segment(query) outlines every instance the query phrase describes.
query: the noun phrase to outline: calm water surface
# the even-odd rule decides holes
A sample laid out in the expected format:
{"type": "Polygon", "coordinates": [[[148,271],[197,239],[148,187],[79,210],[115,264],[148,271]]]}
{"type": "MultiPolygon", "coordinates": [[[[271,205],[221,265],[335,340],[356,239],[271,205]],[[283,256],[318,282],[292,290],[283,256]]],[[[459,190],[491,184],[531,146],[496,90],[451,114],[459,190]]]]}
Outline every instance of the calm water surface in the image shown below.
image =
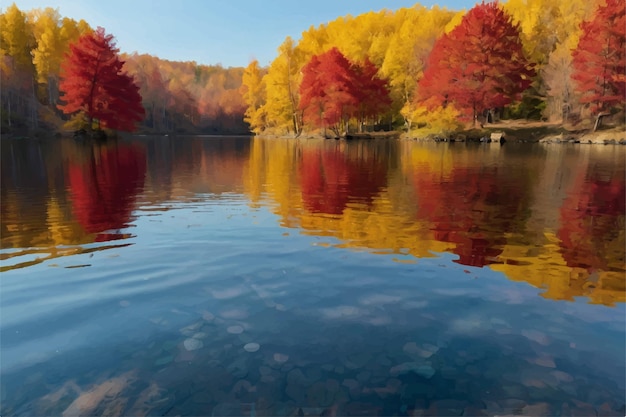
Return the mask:
{"type": "Polygon", "coordinates": [[[425,144],[389,141],[359,142],[202,137],[153,138],[143,137],[98,147],[69,141],[1,141],[1,415],[144,415],[301,415],[625,415],[625,148],[609,146],[425,144]]]}

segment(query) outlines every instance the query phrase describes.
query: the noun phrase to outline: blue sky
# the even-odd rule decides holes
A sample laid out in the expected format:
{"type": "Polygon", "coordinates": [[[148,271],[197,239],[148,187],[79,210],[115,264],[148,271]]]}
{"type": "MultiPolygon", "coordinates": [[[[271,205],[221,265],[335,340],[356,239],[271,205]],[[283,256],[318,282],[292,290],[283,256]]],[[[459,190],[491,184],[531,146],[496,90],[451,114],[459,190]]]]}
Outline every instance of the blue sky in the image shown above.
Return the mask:
{"type": "MultiPolygon", "coordinates": [[[[19,0],[15,4],[22,10],[47,7],[58,8],[62,16],[85,20],[93,27],[101,26],[116,37],[118,47],[123,52],[148,53],[166,59],[182,61],[195,61],[200,64],[220,64],[224,66],[246,66],[251,59],[258,59],[262,65],[267,65],[276,55],[276,50],[288,34],[297,40],[301,33],[312,25],[316,26],[347,14],[355,15],[372,10],[393,9],[415,5],[413,0],[203,0],[19,0]]],[[[469,9],[475,4],[476,0],[425,0],[420,3],[427,7],[436,4],[455,10],[469,9]]],[[[0,6],[4,10],[14,1],[0,0],[0,6]]]]}

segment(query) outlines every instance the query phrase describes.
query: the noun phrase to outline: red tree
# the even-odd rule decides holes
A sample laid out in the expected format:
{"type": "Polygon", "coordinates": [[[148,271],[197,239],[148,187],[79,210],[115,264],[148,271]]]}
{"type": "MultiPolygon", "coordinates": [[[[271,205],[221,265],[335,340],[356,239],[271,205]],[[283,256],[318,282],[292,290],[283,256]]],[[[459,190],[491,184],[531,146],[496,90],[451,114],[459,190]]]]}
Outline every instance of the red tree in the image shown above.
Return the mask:
{"type": "Polygon", "coordinates": [[[483,3],[477,5],[468,12],[457,27],[437,40],[429,57],[423,78],[419,82],[416,96],[420,102],[432,107],[454,103],[455,107],[466,114],[472,114],[475,123],[478,114],[487,109],[506,105],[519,96],[530,84],[535,72],[523,53],[519,27],[513,24],[511,18],[502,10],[497,2],[483,3]]]}
{"type": "Polygon", "coordinates": [[[392,102],[387,84],[385,80],[378,77],[378,69],[367,57],[363,64],[358,64],[353,66],[353,71],[356,75],[355,80],[355,86],[356,96],[358,103],[358,116],[361,122],[368,118],[373,118],[378,116],[388,109],[392,102]]]}
{"type": "Polygon", "coordinates": [[[313,57],[303,68],[303,77],[300,87],[300,108],[303,112],[305,122],[309,123],[317,127],[329,127],[337,135],[345,129],[349,119],[356,116],[360,122],[367,118],[375,117],[384,111],[391,103],[386,82],[377,76],[377,69],[368,59],[362,64],[351,63],[337,48],[333,48],[325,53],[313,57]]]}
{"type": "Polygon", "coordinates": [[[329,127],[337,136],[349,117],[353,114],[357,101],[350,61],[335,47],[328,51],[312,58],[302,69],[303,77],[300,87],[300,108],[303,112],[305,121],[319,127],[329,127]]]}
{"type": "Polygon", "coordinates": [[[623,0],[606,0],[606,5],[598,7],[590,21],[583,22],[581,26],[583,32],[576,50],[573,53],[573,61],[574,71],[572,78],[577,81],[578,90],[582,95],[581,103],[592,103],[592,111],[597,112],[607,111],[614,107],[623,107],[626,99],[626,7],[623,0]]]}
{"type": "Polygon", "coordinates": [[[65,103],[58,106],[65,114],[73,114],[81,111],[85,113],[88,119],[88,129],[91,129],[93,120],[98,121],[100,126],[118,130],[135,131],[135,123],[141,121],[145,115],[138,86],[134,83],[134,79],[122,70],[124,62],[120,60],[112,35],[107,35],[103,28],[99,27],[95,32],[82,35],[75,43],[70,46],[71,50],[63,62],[61,68],[62,78],[59,88],[63,95],[62,99],[65,103]]]}

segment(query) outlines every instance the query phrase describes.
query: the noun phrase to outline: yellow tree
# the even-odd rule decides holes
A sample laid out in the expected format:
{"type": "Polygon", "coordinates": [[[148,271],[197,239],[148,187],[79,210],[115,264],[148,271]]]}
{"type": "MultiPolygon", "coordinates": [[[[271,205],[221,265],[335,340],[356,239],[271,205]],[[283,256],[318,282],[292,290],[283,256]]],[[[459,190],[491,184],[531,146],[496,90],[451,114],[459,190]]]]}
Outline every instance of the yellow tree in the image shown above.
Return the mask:
{"type": "Polygon", "coordinates": [[[314,55],[319,55],[323,53],[331,47],[329,40],[328,30],[326,25],[321,25],[317,27],[312,26],[307,30],[303,32],[300,40],[297,45],[298,52],[302,57],[302,62],[307,62],[314,55]]]}
{"type": "Polygon", "coordinates": [[[590,18],[598,1],[571,0],[558,2],[560,12],[559,19],[553,26],[557,34],[557,41],[545,64],[541,69],[541,76],[545,86],[545,92],[547,101],[545,115],[549,120],[567,122],[571,115],[579,109],[579,105],[571,75],[572,71],[572,52],[578,43],[581,34],[580,23],[590,18]]]}
{"type": "Polygon", "coordinates": [[[242,91],[244,102],[248,105],[243,119],[250,125],[250,129],[255,133],[261,133],[265,128],[266,122],[265,107],[264,109],[266,92],[263,77],[263,73],[259,65],[257,60],[253,60],[246,68],[242,77],[242,91]]]}
{"type": "Polygon", "coordinates": [[[436,7],[428,9],[422,6],[417,5],[412,8],[398,11],[404,15],[401,25],[391,38],[381,69],[382,74],[389,80],[392,98],[397,112],[401,108],[407,129],[411,129],[412,117],[416,109],[413,104],[417,83],[422,76],[425,64],[435,41],[444,31],[445,27],[451,20],[456,13],[436,7]]]}
{"type": "Polygon", "coordinates": [[[555,50],[550,55],[547,64],[541,69],[541,75],[546,88],[547,101],[546,106],[546,115],[549,120],[554,121],[566,122],[574,109],[575,103],[577,103],[574,83],[571,77],[573,69],[573,62],[571,49],[567,45],[567,43],[558,43],[555,50]]]}
{"type": "MultiPolygon", "coordinates": [[[[526,106],[543,109],[544,116],[554,120],[560,119],[564,110],[568,114],[573,103],[571,93],[573,86],[569,80],[563,84],[563,74],[570,72],[571,58],[571,49],[574,48],[580,35],[580,23],[591,15],[599,0],[562,0],[558,1],[546,0],[508,0],[503,6],[506,12],[510,14],[514,22],[520,25],[520,36],[525,54],[536,66],[537,77],[525,97],[526,106]],[[556,52],[555,58],[550,56],[556,52]]],[[[527,108],[531,111],[537,111],[527,108]]]]}
{"type": "Polygon", "coordinates": [[[555,44],[558,40],[557,35],[558,34],[556,25],[560,19],[559,1],[549,0],[508,0],[503,7],[508,14],[512,17],[514,22],[519,23],[520,27],[520,36],[525,54],[532,62],[541,66],[547,61],[549,55],[554,49],[555,44]]]}
{"type": "Polygon", "coordinates": [[[61,35],[60,18],[58,10],[50,8],[42,10],[38,9],[32,10],[29,14],[29,18],[32,22],[37,46],[32,51],[32,60],[36,70],[37,82],[42,85],[47,86],[47,103],[54,103],[58,97],[58,77],[60,70],[60,64],[64,54],[67,50],[67,45],[63,43],[61,35]]]}
{"type": "Polygon", "coordinates": [[[382,63],[384,56],[383,52],[386,48],[391,32],[393,31],[392,22],[393,13],[387,10],[382,10],[378,12],[371,11],[354,17],[350,16],[341,17],[331,22],[327,26],[328,40],[329,47],[335,46],[350,60],[356,62],[362,62],[368,57],[378,68],[382,63]]]}
{"type": "Polygon", "coordinates": [[[2,49],[0,52],[3,63],[2,68],[2,107],[6,110],[8,127],[12,126],[13,118],[18,118],[28,120],[30,126],[37,126],[37,104],[34,93],[33,66],[31,54],[35,42],[31,26],[28,21],[26,15],[13,3],[0,18],[0,44],[2,49]]]}
{"type": "Polygon", "coordinates": [[[263,78],[266,87],[267,97],[265,108],[270,127],[280,133],[293,133],[298,137],[302,130],[302,119],[301,112],[298,108],[299,99],[298,94],[298,90],[300,79],[300,70],[302,66],[298,57],[298,51],[296,51],[292,38],[288,37],[278,49],[279,55],[271,64],[266,75],[263,78]]]}
{"type": "Polygon", "coordinates": [[[0,30],[1,42],[3,53],[11,57],[15,68],[22,71],[32,69],[31,51],[35,44],[32,27],[29,23],[25,14],[14,3],[8,7],[2,18],[0,30]]]}

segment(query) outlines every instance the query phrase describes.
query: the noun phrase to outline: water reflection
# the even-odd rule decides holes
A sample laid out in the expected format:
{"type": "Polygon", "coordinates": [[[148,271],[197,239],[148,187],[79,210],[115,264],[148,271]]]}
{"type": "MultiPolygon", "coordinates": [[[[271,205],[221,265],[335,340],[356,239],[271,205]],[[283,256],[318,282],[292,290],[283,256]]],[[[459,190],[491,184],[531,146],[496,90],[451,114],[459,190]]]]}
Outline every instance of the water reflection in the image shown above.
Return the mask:
{"type": "MultiPolygon", "coordinates": [[[[135,195],[142,189],[145,172],[145,156],[140,146],[114,143],[110,145],[84,144],[68,141],[54,143],[25,140],[20,142],[10,141],[3,143],[2,156],[2,253],[0,258],[4,262],[0,270],[28,267],[54,258],[125,246],[126,244],[87,246],[92,243],[131,237],[130,233],[122,231],[129,223],[135,195]]],[[[66,267],[88,266],[86,264],[72,265],[66,267]]]]}
{"type": "MultiPolygon", "coordinates": [[[[300,169],[302,196],[305,207],[308,211],[336,215],[342,214],[348,203],[361,203],[370,207],[374,197],[387,183],[388,161],[385,154],[378,149],[364,142],[350,144],[327,141],[309,146],[302,147],[300,169]]],[[[388,146],[390,142],[381,142],[383,146],[388,146]]]]}
{"type": "Polygon", "coordinates": [[[242,138],[158,138],[100,146],[64,142],[5,141],[2,150],[2,269],[25,267],[48,259],[110,247],[88,245],[116,239],[128,239],[141,231],[132,227],[134,217],[169,210],[176,202],[203,201],[245,194],[253,207],[268,206],[280,217],[280,225],[326,239],[317,243],[394,254],[399,262],[415,262],[447,251],[457,256],[454,262],[467,267],[487,267],[504,273],[511,280],[524,281],[543,290],[543,297],[568,300],[585,295],[591,302],[609,305],[626,301],[624,285],[625,150],[611,147],[548,148],[537,146],[456,146],[380,140],[368,141],[267,140],[242,138]]]}
{"type": "Polygon", "coordinates": [[[83,147],[77,152],[80,156],[69,161],[68,173],[70,194],[74,216],[79,223],[87,233],[96,235],[94,241],[99,242],[126,238],[131,237],[130,233],[119,231],[128,227],[136,196],[143,188],[146,169],[146,161],[144,149],[138,145],[134,145],[113,143],[108,145],[90,144],[83,147]]]}
{"type": "Polygon", "coordinates": [[[459,257],[454,262],[470,267],[488,266],[515,280],[522,280],[546,291],[542,295],[550,298],[572,300],[577,296],[587,296],[591,301],[608,305],[626,301],[624,285],[624,150],[611,148],[582,148],[573,152],[567,148],[548,152],[544,147],[454,146],[381,141],[361,142],[275,141],[256,139],[253,144],[246,176],[246,192],[254,204],[269,202],[280,217],[283,226],[303,229],[304,233],[341,239],[335,246],[368,249],[383,253],[397,253],[405,261],[411,261],[405,255],[421,258],[442,252],[451,252],[459,257]]]}
{"type": "Polygon", "coordinates": [[[2,415],[517,415],[624,415],[624,232],[624,149],[604,147],[456,146],[389,141],[250,140],[246,138],[142,138],[105,147],[82,147],[73,142],[8,141],[2,143],[2,268],[14,269],[2,274],[2,415]],[[61,256],[53,262],[83,269],[60,269],[43,260],[61,256]],[[132,231],[132,238],[102,243],[112,233],[123,238],[132,231]],[[545,298],[583,302],[554,302],[537,297],[538,287],[545,298]]]}
{"type": "MultiPolygon", "coordinates": [[[[249,138],[223,138],[205,139],[180,137],[173,141],[169,138],[155,137],[137,141],[119,141],[106,144],[77,142],[73,140],[51,141],[24,140],[18,141],[2,141],[1,212],[0,226],[2,270],[28,267],[51,259],[125,246],[131,242],[112,244],[92,244],[135,237],[133,211],[139,206],[147,207],[144,211],[170,209],[168,202],[188,200],[199,194],[207,196],[241,191],[243,166],[248,159],[249,138]]],[[[70,263],[67,267],[85,266],[70,263]]]]}

